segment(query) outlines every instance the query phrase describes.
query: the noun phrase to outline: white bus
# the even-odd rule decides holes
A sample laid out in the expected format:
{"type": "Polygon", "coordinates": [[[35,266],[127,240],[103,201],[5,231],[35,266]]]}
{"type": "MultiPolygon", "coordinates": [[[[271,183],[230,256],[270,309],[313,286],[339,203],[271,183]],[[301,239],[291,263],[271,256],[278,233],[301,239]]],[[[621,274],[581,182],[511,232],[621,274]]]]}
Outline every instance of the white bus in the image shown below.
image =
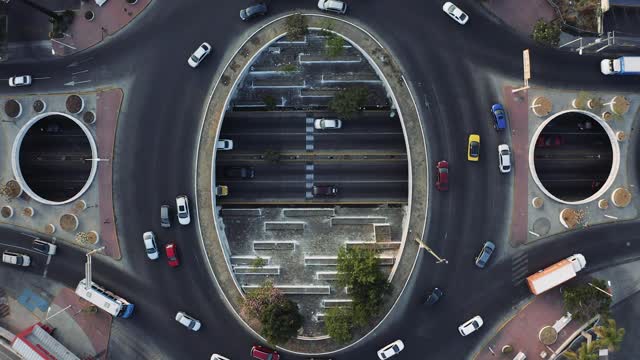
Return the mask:
{"type": "Polygon", "coordinates": [[[93,282],[91,286],[88,290],[85,287],[86,279],[82,279],[78,285],[75,292],[78,296],[90,302],[99,308],[107,312],[113,316],[125,318],[129,318],[132,314],[134,309],[134,304],[130,303],[126,300],[105,289],[93,282]]]}

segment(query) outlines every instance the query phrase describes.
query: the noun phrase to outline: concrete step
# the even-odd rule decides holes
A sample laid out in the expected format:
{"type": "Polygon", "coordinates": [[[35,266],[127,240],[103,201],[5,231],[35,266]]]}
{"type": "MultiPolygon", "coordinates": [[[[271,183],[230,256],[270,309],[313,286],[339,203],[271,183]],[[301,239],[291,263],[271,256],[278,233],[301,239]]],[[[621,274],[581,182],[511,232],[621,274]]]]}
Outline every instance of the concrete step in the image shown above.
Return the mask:
{"type": "Polygon", "coordinates": [[[261,211],[262,210],[258,208],[256,209],[244,209],[228,208],[224,208],[220,210],[220,215],[225,216],[243,216],[258,217],[262,215],[261,211]]]}
{"type": "Polygon", "coordinates": [[[327,266],[325,265],[333,266],[337,265],[337,256],[305,256],[304,260],[305,264],[305,266],[327,266]]]}
{"type": "Polygon", "coordinates": [[[266,221],[264,224],[264,231],[290,230],[303,231],[305,227],[305,222],[285,221],[266,221]]]}
{"type": "Polygon", "coordinates": [[[316,279],[318,280],[329,281],[333,281],[337,280],[337,276],[338,272],[336,271],[316,271],[316,279]]]}
{"type": "Polygon", "coordinates": [[[334,74],[322,75],[321,82],[324,83],[367,83],[376,84],[381,83],[381,81],[376,73],[353,73],[349,74],[334,74]]]}
{"type": "Polygon", "coordinates": [[[348,248],[364,248],[378,250],[396,250],[400,248],[403,242],[389,242],[391,241],[384,242],[362,241],[346,241],[345,244],[348,248]]]}
{"type": "Polygon", "coordinates": [[[239,265],[233,267],[234,273],[241,275],[280,275],[280,265],[267,265],[260,267],[254,267],[250,265],[239,265]]]}
{"type": "Polygon", "coordinates": [[[374,224],[374,237],[376,242],[386,242],[391,241],[391,225],[389,224],[374,224]]]}
{"type": "Polygon", "coordinates": [[[338,225],[360,225],[383,224],[387,224],[387,217],[378,217],[374,216],[370,217],[359,217],[355,216],[351,217],[345,216],[341,216],[337,217],[333,217],[331,220],[331,226],[338,225]]]}
{"type": "Polygon", "coordinates": [[[351,306],[353,300],[349,299],[323,299],[321,303],[322,308],[342,307],[347,306],[351,306]]]}
{"type": "Polygon", "coordinates": [[[254,250],[294,250],[296,241],[253,241],[253,246],[254,250]]]}
{"type": "Polygon", "coordinates": [[[317,55],[299,54],[299,64],[307,64],[322,63],[326,64],[331,63],[358,63],[362,62],[362,58],[357,55],[345,55],[333,57],[326,55],[317,55]]]}
{"type": "Polygon", "coordinates": [[[265,260],[267,265],[271,263],[271,256],[265,256],[245,255],[235,255],[231,256],[231,261],[232,265],[250,265],[259,257],[265,260]]]}
{"type": "Polygon", "coordinates": [[[251,88],[280,88],[284,89],[293,88],[305,88],[307,83],[303,80],[289,79],[269,79],[259,80],[257,79],[252,81],[251,88]]]}
{"type": "MultiPolygon", "coordinates": [[[[326,285],[274,285],[274,287],[279,289],[282,293],[292,295],[330,295],[330,286],[326,285]]],[[[261,285],[243,285],[242,287],[245,292],[247,292],[253,289],[261,288],[261,285]]]]}
{"type": "Polygon", "coordinates": [[[319,216],[335,216],[335,209],[331,208],[301,208],[299,209],[284,209],[283,212],[284,216],[291,217],[298,217],[319,216]]]}

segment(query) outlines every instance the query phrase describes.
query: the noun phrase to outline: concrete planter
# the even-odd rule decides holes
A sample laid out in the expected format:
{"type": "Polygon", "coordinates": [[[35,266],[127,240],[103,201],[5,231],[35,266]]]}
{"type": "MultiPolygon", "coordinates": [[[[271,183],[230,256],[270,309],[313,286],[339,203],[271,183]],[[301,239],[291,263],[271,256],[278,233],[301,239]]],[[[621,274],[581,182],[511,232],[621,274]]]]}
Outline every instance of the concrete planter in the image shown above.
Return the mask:
{"type": "Polygon", "coordinates": [[[14,213],[14,211],[12,207],[8,205],[4,205],[0,210],[0,214],[3,218],[7,219],[12,217],[14,213]]]}
{"type": "Polygon", "coordinates": [[[84,200],[80,200],[76,202],[75,202],[73,207],[75,212],[80,212],[86,209],[87,205],[85,201],[84,200]]]}
{"type": "Polygon", "coordinates": [[[609,121],[612,120],[613,116],[612,112],[606,111],[604,112],[603,112],[601,116],[605,121],[609,121]]]}
{"type": "Polygon", "coordinates": [[[50,235],[55,233],[56,229],[56,228],[54,224],[47,224],[45,227],[45,233],[50,234],[50,235]]]}
{"type": "Polygon", "coordinates": [[[68,214],[63,214],[60,218],[59,222],[62,229],[68,232],[72,232],[78,229],[79,223],[78,217],[76,215],[67,213],[68,214]]]}
{"type": "Polygon", "coordinates": [[[23,110],[22,106],[20,102],[14,99],[10,99],[5,102],[4,110],[7,116],[11,118],[17,118],[21,116],[23,110]]]}
{"type": "Polygon", "coordinates": [[[533,207],[537,209],[541,208],[543,206],[544,202],[542,198],[538,197],[534,197],[531,202],[533,207]]]}
{"type": "Polygon", "coordinates": [[[98,243],[100,239],[99,234],[95,231],[89,231],[87,234],[87,242],[90,244],[94,245],[98,243]]]}
{"type": "Polygon", "coordinates": [[[548,115],[551,111],[552,109],[552,105],[551,101],[547,98],[545,97],[536,97],[533,101],[531,107],[532,110],[536,116],[540,117],[544,117],[548,115]]]}
{"type": "Polygon", "coordinates": [[[611,196],[611,200],[614,206],[622,208],[628,206],[630,203],[632,198],[631,194],[627,189],[623,188],[617,188],[612,192],[611,196]]]}
{"type": "Polygon", "coordinates": [[[609,207],[609,203],[607,199],[600,199],[598,202],[598,206],[599,208],[604,210],[608,208],[609,207]]]}
{"type": "Polygon", "coordinates": [[[41,99],[37,99],[39,100],[34,101],[33,106],[32,105],[34,111],[37,113],[41,113],[45,111],[47,107],[47,103],[43,100],[41,99]]]}
{"type": "Polygon", "coordinates": [[[615,134],[617,139],[619,143],[620,142],[624,141],[626,138],[626,136],[625,132],[621,131],[617,131],[615,134]]]}
{"type": "Polygon", "coordinates": [[[29,217],[33,217],[35,213],[35,210],[31,207],[25,207],[22,212],[24,216],[29,217]]]}
{"type": "Polygon", "coordinates": [[[84,17],[86,20],[91,22],[92,21],[95,19],[95,15],[93,11],[89,10],[84,13],[84,17]]]}
{"type": "Polygon", "coordinates": [[[88,111],[83,114],[83,119],[84,123],[89,124],[94,124],[96,121],[96,116],[94,112],[92,111],[88,111]]]}
{"type": "Polygon", "coordinates": [[[85,103],[82,97],[78,96],[80,95],[72,95],[68,96],[65,103],[67,111],[68,111],[73,114],[77,114],[79,113],[84,109],[85,103]]]}

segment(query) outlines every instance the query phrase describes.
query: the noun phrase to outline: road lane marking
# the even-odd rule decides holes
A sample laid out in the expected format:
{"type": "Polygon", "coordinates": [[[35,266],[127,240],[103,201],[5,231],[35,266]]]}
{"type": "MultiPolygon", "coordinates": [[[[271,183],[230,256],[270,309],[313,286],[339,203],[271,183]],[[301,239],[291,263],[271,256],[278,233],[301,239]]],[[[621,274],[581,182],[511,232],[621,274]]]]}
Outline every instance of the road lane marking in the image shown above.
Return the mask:
{"type": "Polygon", "coordinates": [[[72,73],[72,75],[74,75],[88,72],[90,70],[86,69],[88,70],[84,70],[72,73]]]}

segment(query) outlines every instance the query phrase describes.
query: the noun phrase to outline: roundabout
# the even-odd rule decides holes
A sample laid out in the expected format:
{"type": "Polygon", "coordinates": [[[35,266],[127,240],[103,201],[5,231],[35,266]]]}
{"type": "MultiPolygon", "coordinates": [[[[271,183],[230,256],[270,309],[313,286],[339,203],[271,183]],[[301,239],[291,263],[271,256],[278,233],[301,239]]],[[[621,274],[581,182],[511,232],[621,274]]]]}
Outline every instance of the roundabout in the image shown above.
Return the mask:
{"type": "MultiPolygon", "coordinates": [[[[124,96],[118,120],[112,159],[96,165],[113,169],[113,218],[96,215],[97,223],[114,222],[122,255],[120,261],[97,255],[94,259],[94,280],[136,304],[132,319],[113,319],[106,358],[175,359],[209,359],[214,352],[230,359],[245,359],[253,345],[270,346],[260,334],[260,328],[238,315],[245,289],[268,278],[283,279],[295,272],[318,277],[304,261],[336,256],[337,244],[372,241],[373,230],[334,233],[331,223],[337,217],[381,217],[380,212],[395,213],[366,226],[390,224],[390,243],[384,252],[394,260],[383,268],[394,289],[370,324],[355,332],[351,342],[339,345],[326,337],[321,325],[306,325],[294,340],[277,348],[283,359],[371,359],[385,346],[401,338],[404,348],[397,359],[471,359],[485,349],[496,330],[531,296],[519,280],[575,252],[583,253],[594,271],[639,256],[635,222],[610,223],[555,235],[524,245],[512,223],[519,212],[547,211],[554,203],[541,192],[516,192],[520,173],[528,174],[526,155],[536,140],[526,134],[522,142],[514,137],[526,133],[535,91],[549,97],[547,118],[572,106],[545,93],[551,88],[597,88],[630,101],[625,126],[635,123],[634,79],[601,78],[595,59],[538,46],[495,20],[480,3],[457,3],[472,20],[462,27],[442,13],[442,4],[411,3],[391,10],[387,3],[353,4],[346,16],[335,17],[332,30],[367,58],[378,79],[351,77],[347,80],[380,80],[382,116],[369,116],[370,108],[352,120],[326,112],[324,100],[304,102],[305,97],[321,99],[330,86],[287,98],[280,89],[262,98],[258,76],[245,77],[259,53],[282,51],[289,45],[278,44],[285,17],[298,12],[309,14],[309,25],[315,32],[325,28],[326,15],[315,12],[315,5],[283,0],[270,3],[267,17],[246,23],[239,21],[237,3],[210,4],[194,1],[161,4],[155,0],[127,29],[95,47],[60,59],[35,64],[7,62],[3,75],[31,73],[35,80],[29,92],[62,92],[72,86],[79,90],[122,88],[124,96]],[[181,263],[176,269],[147,259],[140,236],[151,229],[157,234],[159,247],[176,242],[181,263]],[[177,194],[187,194],[191,205],[191,225],[179,226],[172,212],[172,228],[160,228],[159,206],[173,203],[177,194]],[[306,119],[340,119],[346,135],[357,121],[378,129],[371,137],[349,138],[335,130],[321,130],[306,119]],[[509,91],[521,78],[521,49],[532,48],[532,89],[516,98],[509,91]],[[509,130],[499,134],[494,131],[487,109],[495,102],[503,103],[509,116],[509,130]],[[495,149],[502,143],[510,144],[514,154],[512,175],[499,174],[495,149]],[[433,186],[436,161],[446,159],[449,165],[449,192],[437,192],[433,186]],[[212,45],[212,52],[195,70],[186,65],[186,59],[203,40],[212,45]],[[298,124],[290,144],[258,124],[278,123],[298,124]],[[485,270],[474,267],[474,258],[486,240],[498,245],[485,270]],[[467,138],[472,132],[483,139],[479,163],[466,161],[467,138]],[[269,222],[303,222],[304,231],[291,236],[267,229],[269,222]],[[203,325],[199,332],[188,331],[173,320],[179,310],[196,317],[203,325]],[[479,314],[485,322],[475,333],[461,338],[457,326],[479,314]],[[237,266],[267,270],[279,265],[280,275],[236,275],[237,266]],[[259,156],[267,157],[265,144],[282,144],[278,165],[272,165],[259,156]],[[339,189],[335,198],[314,198],[313,187],[333,184],[339,189]],[[261,266],[237,263],[238,256],[253,256],[272,261],[261,266]],[[253,81],[255,97],[233,97],[248,84],[241,79],[253,81]],[[423,304],[436,287],[445,293],[434,307],[423,304]],[[246,230],[246,249],[241,251],[230,235],[246,230]],[[297,117],[281,116],[294,101],[303,107],[297,117]],[[218,140],[233,139],[233,150],[216,150],[218,140]],[[319,240],[333,245],[322,252],[306,245],[319,240]],[[279,262],[289,256],[303,266],[288,269],[279,262]],[[254,174],[250,179],[233,179],[239,168],[254,174]],[[260,109],[238,111],[256,99],[261,102],[260,109]],[[228,187],[228,196],[223,198],[214,194],[220,184],[228,187]],[[358,155],[334,150],[361,145],[358,155]],[[526,259],[524,270],[512,268],[517,259],[526,259]],[[367,208],[355,201],[368,191],[367,208]],[[384,181],[403,185],[380,190],[384,181]],[[254,225],[272,235],[256,236],[254,225]],[[303,214],[306,208],[321,209],[318,214],[303,214]],[[298,175],[302,180],[273,185],[298,175]],[[256,250],[256,245],[281,248],[256,250]],[[181,24],[178,32],[168,24],[181,24]],[[332,135],[341,139],[323,142],[332,135]],[[447,259],[440,263],[432,254],[447,259]],[[428,253],[415,239],[428,246],[428,253]]],[[[47,271],[47,279],[74,288],[82,276],[84,256],[75,244],[63,240],[50,263],[38,258],[27,272],[47,271]]],[[[634,168],[630,166],[602,196],[592,193],[601,215],[635,210],[634,168]]],[[[316,308],[300,306],[307,320],[319,312],[321,300],[340,300],[349,293],[330,280],[314,282],[283,280],[283,285],[325,286],[330,295],[315,295],[316,308]]],[[[620,120],[607,119],[615,127],[610,169],[615,166],[615,143],[622,147],[621,153],[633,154],[637,143],[620,120]],[[619,143],[617,131],[624,131],[627,137],[619,143]]],[[[552,234],[559,225],[558,211],[535,226],[552,234]]],[[[288,61],[277,71],[294,72],[303,64],[288,61]]],[[[50,103],[32,109],[37,114],[54,111],[50,103]]],[[[25,89],[11,89],[5,95],[25,94],[25,89]]],[[[31,102],[22,104],[22,112],[31,110],[31,102]]],[[[93,119],[77,118],[86,127],[93,119]]],[[[625,107],[625,101],[616,100],[614,107],[625,107]]],[[[307,295],[291,295],[295,302],[307,295]]],[[[18,271],[4,266],[2,272],[18,271]]]]}

